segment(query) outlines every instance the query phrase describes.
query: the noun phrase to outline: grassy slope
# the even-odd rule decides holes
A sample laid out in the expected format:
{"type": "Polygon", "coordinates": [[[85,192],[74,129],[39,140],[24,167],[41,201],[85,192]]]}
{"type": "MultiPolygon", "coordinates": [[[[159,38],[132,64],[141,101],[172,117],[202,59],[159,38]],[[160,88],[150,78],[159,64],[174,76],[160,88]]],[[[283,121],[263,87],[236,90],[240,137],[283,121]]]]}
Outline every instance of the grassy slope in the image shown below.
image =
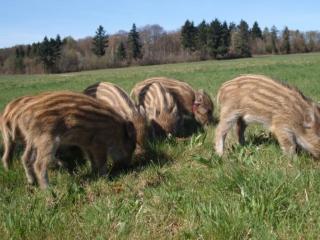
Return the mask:
{"type": "MultiPolygon", "coordinates": [[[[220,159],[215,156],[212,148],[214,132],[213,126],[204,134],[195,135],[189,141],[176,143],[172,141],[158,143],[152,146],[155,153],[150,158],[150,164],[119,175],[111,179],[86,177],[89,171],[89,166],[82,167],[77,174],[69,174],[63,170],[50,171],[51,190],[45,192],[27,186],[23,170],[17,153],[13,169],[7,173],[0,166],[0,235],[2,239],[9,238],[37,239],[50,238],[78,238],[85,239],[100,238],[121,239],[125,238],[136,239],[198,238],[202,239],[244,239],[248,238],[261,239],[316,238],[320,236],[320,177],[319,164],[303,153],[293,159],[283,156],[277,143],[258,128],[252,126],[247,133],[248,144],[243,148],[233,145],[234,139],[230,138],[228,144],[229,151],[227,159],[220,159]]],[[[99,81],[108,81],[116,83],[128,90],[138,81],[153,76],[165,76],[187,81],[196,88],[204,88],[214,97],[220,84],[240,74],[248,73],[263,74],[286,81],[298,87],[306,94],[316,100],[320,100],[320,53],[306,55],[273,56],[227,61],[213,61],[167,65],[104,70],[68,74],[27,76],[0,76],[0,110],[10,100],[19,96],[49,90],[67,89],[80,91],[90,84],[99,81]]]]}

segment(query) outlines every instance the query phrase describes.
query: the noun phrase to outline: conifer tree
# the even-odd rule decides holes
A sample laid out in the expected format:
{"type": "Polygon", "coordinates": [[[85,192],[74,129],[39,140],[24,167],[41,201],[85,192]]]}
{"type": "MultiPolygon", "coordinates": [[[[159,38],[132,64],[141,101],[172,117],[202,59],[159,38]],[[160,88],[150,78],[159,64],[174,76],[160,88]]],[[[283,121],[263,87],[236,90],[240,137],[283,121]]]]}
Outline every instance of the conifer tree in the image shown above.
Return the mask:
{"type": "Polygon", "coordinates": [[[290,33],[288,27],[285,27],[282,34],[282,41],[281,48],[283,53],[288,54],[289,54],[291,50],[290,43],[290,33]]]}
{"type": "Polygon", "coordinates": [[[194,23],[187,20],[183,26],[182,25],[181,34],[181,43],[184,49],[190,50],[191,51],[195,51],[196,49],[197,32],[197,28],[194,25],[194,23]]]}
{"type": "Polygon", "coordinates": [[[200,57],[203,59],[205,59],[207,54],[208,34],[208,25],[204,20],[198,25],[197,30],[196,47],[200,52],[200,57]]]}
{"type": "Polygon", "coordinates": [[[24,63],[25,52],[23,46],[20,46],[16,48],[15,55],[15,71],[18,73],[24,73],[25,66],[24,63]]]}
{"type": "Polygon", "coordinates": [[[93,53],[99,57],[105,55],[105,50],[108,46],[108,36],[105,31],[103,27],[103,26],[100,25],[96,31],[96,34],[93,39],[93,47],[92,49],[93,53]]]}
{"type": "Polygon", "coordinates": [[[225,56],[228,52],[230,44],[230,33],[227,22],[225,21],[224,21],[221,27],[221,34],[220,45],[218,49],[218,53],[223,56],[225,56]]]}
{"type": "Polygon", "coordinates": [[[272,52],[273,54],[278,53],[277,43],[278,39],[278,35],[277,37],[278,32],[277,28],[274,26],[272,26],[271,31],[271,42],[272,52]]]}
{"type": "Polygon", "coordinates": [[[26,56],[29,57],[31,56],[32,49],[30,44],[27,45],[26,56]]]}
{"type": "Polygon", "coordinates": [[[127,56],[125,47],[123,42],[120,42],[120,43],[117,49],[116,56],[119,61],[121,61],[125,60],[126,56],[127,56]]]}
{"type": "Polygon", "coordinates": [[[247,23],[243,20],[241,20],[239,26],[238,24],[237,29],[234,34],[234,45],[233,47],[236,54],[237,55],[243,57],[250,57],[251,55],[250,47],[249,42],[249,37],[250,39],[249,32],[249,27],[247,23]]]}
{"type": "Polygon", "coordinates": [[[61,50],[62,44],[59,34],[56,38],[57,39],[50,38],[50,41],[46,36],[40,45],[39,50],[39,55],[42,62],[46,71],[49,72],[53,72],[57,71],[56,66],[61,54],[61,50]]]}
{"type": "Polygon", "coordinates": [[[262,32],[259,26],[257,21],[255,21],[251,30],[251,36],[253,39],[257,39],[258,38],[262,39],[262,32]]]}
{"type": "Polygon", "coordinates": [[[230,33],[235,30],[237,29],[237,27],[235,23],[233,22],[232,21],[229,25],[229,31],[230,33]]]}
{"type": "Polygon", "coordinates": [[[215,20],[211,22],[209,27],[208,34],[208,46],[210,55],[214,58],[216,58],[218,53],[219,53],[219,48],[221,44],[221,40],[222,26],[219,20],[217,19],[215,19],[215,20]]]}
{"type": "Polygon", "coordinates": [[[139,33],[136,28],[136,26],[137,25],[133,24],[132,28],[129,33],[128,38],[128,55],[129,59],[135,59],[133,60],[141,59],[142,57],[142,53],[141,48],[142,50],[142,45],[140,42],[140,38],[139,33]]]}

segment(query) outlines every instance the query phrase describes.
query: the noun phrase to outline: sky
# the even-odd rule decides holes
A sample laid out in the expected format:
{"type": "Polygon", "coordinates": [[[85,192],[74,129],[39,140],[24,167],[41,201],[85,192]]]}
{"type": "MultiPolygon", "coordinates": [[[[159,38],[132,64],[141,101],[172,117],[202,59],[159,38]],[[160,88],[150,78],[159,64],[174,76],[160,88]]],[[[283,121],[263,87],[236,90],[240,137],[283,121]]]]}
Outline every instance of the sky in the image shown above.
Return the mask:
{"type": "Polygon", "coordinates": [[[62,37],[71,36],[76,39],[93,36],[98,26],[102,25],[109,35],[122,30],[129,31],[134,22],[138,28],[148,24],[158,24],[168,31],[179,29],[188,18],[198,24],[203,20],[209,22],[216,18],[223,21],[239,23],[241,19],[246,20],[250,27],[256,20],[261,28],[276,26],[280,31],[285,25],[291,29],[304,31],[313,30],[320,30],[320,0],[290,0],[271,0],[267,1],[239,0],[220,1],[210,0],[137,0],[91,0],[87,1],[79,0],[53,0],[49,1],[39,0],[1,0],[0,9],[0,48],[9,47],[19,44],[26,44],[43,40],[44,36],[55,37],[58,33],[62,37]]]}

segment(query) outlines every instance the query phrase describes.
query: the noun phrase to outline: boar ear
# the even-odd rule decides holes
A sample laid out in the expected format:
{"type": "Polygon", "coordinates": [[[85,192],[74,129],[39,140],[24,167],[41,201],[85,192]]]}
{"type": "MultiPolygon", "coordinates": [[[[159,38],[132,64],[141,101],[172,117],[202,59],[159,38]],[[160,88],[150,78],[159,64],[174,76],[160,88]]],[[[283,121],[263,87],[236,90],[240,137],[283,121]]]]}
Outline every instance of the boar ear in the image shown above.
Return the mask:
{"type": "Polygon", "coordinates": [[[127,121],[125,125],[126,129],[127,136],[131,139],[135,139],[136,134],[134,126],[132,122],[131,121],[127,121]]]}
{"type": "Polygon", "coordinates": [[[202,103],[203,101],[203,90],[201,89],[195,92],[195,102],[193,102],[197,105],[202,103]]]}
{"type": "Polygon", "coordinates": [[[315,114],[314,109],[310,109],[310,111],[309,109],[304,117],[304,119],[303,126],[306,128],[312,128],[314,126],[315,122],[315,114]]]}

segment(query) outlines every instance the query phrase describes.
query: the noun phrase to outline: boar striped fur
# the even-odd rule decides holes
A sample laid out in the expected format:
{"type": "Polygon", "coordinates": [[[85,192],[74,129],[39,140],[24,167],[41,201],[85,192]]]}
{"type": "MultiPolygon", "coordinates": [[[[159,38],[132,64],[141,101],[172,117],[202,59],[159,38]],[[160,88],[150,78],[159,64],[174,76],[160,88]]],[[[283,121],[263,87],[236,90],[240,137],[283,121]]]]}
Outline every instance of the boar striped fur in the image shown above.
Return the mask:
{"type": "Polygon", "coordinates": [[[143,106],[137,107],[124,90],[118,86],[114,84],[106,82],[100,82],[87,87],[84,91],[84,93],[90,96],[95,98],[110,108],[112,108],[118,112],[123,118],[127,119],[132,122],[136,130],[137,140],[137,144],[135,154],[139,155],[144,152],[144,148],[146,137],[147,126],[145,112],[143,106]]]}
{"type": "Polygon", "coordinates": [[[152,134],[154,137],[164,135],[173,134],[176,132],[178,123],[180,118],[179,111],[175,100],[173,96],[159,83],[153,83],[144,86],[139,93],[138,100],[138,104],[143,106],[145,109],[147,118],[148,118],[151,124],[152,134]]]}
{"type": "MultiPolygon", "coordinates": [[[[2,119],[3,119],[0,123],[0,128],[2,133],[4,146],[4,150],[2,158],[3,165],[6,171],[9,167],[9,166],[12,161],[13,153],[17,142],[25,144],[24,136],[21,135],[20,127],[17,124],[17,117],[22,108],[26,105],[25,104],[33,100],[35,96],[24,96],[14,100],[10,102],[6,105],[4,110],[2,119]]],[[[55,159],[58,166],[62,166],[66,167],[65,162],[59,159],[55,159]]],[[[69,148],[64,148],[63,151],[69,151],[69,148]]],[[[58,149],[58,154],[61,153],[62,149],[58,149]]],[[[43,96],[49,93],[42,93],[41,96],[43,96]]],[[[39,98],[40,94],[36,97],[39,98]]]]}
{"type": "Polygon", "coordinates": [[[244,144],[244,132],[248,123],[257,122],[262,124],[274,134],[284,152],[288,154],[295,153],[297,145],[309,152],[315,157],[318,158],[320,154],[320,119],[319,106],[296,88],[262,75],[243,75],[227,82],[222,85],[219,90],[217,96],[217,101],[220,106],[220,121],[216,131],[215,146],[216,150],[219,155],[223,154],[224,143],[226,135],[233,125],[236,125],[238,140],[240,144],[244,144]]]}
{"type": "Polygon", "coordinates": [[[96,100],[83,94],[64,91],[59,92],[54,92],[43,95],[35,96],[33,100],[25,104],[18,113],[15,121],[26,141],[26,149],[21,159],[26,167],[26,173],[29,183],[33,183],[37,180],[41,188],[45,188],[48,186],[47,171],[47,166],[50,161],[54,160],[55,152],[60,145],[74,145],[80,147],[89,157],[93,171],[102,174],[106,172],[106,159],[109,154],[115,163],[128,164],[135,147],[135,131],[132,123],[125,120],[112,109],[108,108],[96,100]],[[33,153],[37,153],[35,158],[30,157],[33,153]],[[34,159],[33,163],[30,159],[34,159]]]}
{"type": "Polygon", "coordinates": [[[176,101],[180,112],[185,115],[189,115],[193,116],[200,124],[205,125],[212,122],[213,116],[212,116],[214,108],[213,103],[209,95],[205,91],[201,90],[195,91],[190,85],[185,82],[177,80],[164,77],[153,77],[155,78],[150,78],[136,84],[132,90],[130,95],[135,98],[140,95],[138,94],[146,85],[157,82],[162,84],[163,87],[172,94],[176,101]]]}
{"type": "Polygon", "coordinates": [[[3,138],[4,148],[4,152],[2,157],[2,161],[5,169],[7,170],[12,160],[12,157],[15,146],[15,142],[20,141],[24,142],[23,136],[21,136],[21,134],[19,130],[19,126],[14,122],[22,107],[27,103],[33,99],[33,96],[24,96],[14,100],[7,104],[5,108],[2,116],[2,120],[0,124],[1,126],[1,130],[3,138]]]}

